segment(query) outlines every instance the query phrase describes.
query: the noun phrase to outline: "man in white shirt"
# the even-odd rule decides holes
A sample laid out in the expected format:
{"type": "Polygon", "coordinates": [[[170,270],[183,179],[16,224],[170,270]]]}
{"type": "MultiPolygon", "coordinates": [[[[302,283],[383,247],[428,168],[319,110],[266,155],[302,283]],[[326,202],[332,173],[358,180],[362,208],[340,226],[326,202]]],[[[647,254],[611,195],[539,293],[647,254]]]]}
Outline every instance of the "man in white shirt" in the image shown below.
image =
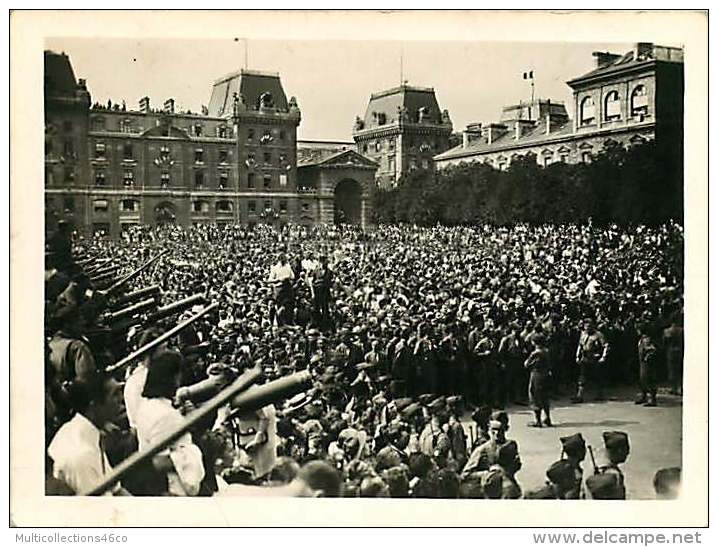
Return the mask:
{"type": "MultiPolygon", "coordinates": [[[[57,431],[48,448],[48,455],[53,459],[53,476],[62,481],[76,494],[87,492],[95,486],[112,471],[104,449],[101,428],[107,423],[117,419],[122,409],[122,392],[120,384],[112,378],[98,378],[85,383],[75,383],[70,388],[70,399],[77,410],[76,414],[57,431]]],[[[128,495],[118,482],[105,495],[128,495]]]]}

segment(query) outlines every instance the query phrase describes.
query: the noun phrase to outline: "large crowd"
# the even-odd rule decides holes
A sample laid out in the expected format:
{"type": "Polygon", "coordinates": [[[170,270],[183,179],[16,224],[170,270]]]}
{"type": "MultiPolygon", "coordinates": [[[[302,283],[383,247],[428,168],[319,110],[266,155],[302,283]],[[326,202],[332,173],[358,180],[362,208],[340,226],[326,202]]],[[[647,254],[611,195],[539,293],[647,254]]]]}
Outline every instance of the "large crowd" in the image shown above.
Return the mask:
{"type": "MultiPolygon", "coordinates": [[[[47,492],[83,493],[130,454],[147,448],[204,404],[198,386],[226,387],[247,368],[260,366],[263,383],[307,369],[313,385],[300,394],[242,414],[223,406],[113,486],[111,492],[139,495],[310,495],[374,497],[509,498],[626,497],[619,465],[629,456],[629,441],[623,432],[603,433],[609,464],[585,480],[581,464],[587,453],[580,434],[562,438],[563,457],[548,468],[546,488],[526,493],[515,478],[521,464],[518,444],[510,439],[509,404],[531,405],[535,427],[551,427],[550,400],[562,393],[578,404],[617,386],[638,386],[638,402],[654,406],[659,381],[678,394],[682,385],[683,230],[677,223],[648,228],[586,225],[444,227],[378,226],[368,232],[350,227],[254,226],[134,227],[115,240],[99,237],[83,239],[60,233],[48,239],[46,287],[47,492]],[[158,318],[142,307],[117,322],[108,313],[126,293],[157,285],[162,306],[200,294],[195,304],[158,318]],[[118,369],[112,365],[210,304],[217,309],[195,321],[174,338],[118,369]],[[124,286],[120,295],[106,293],[86,270],[104,259],[101,283],[121,277],[162,252],[166,253],[124,286]]],[[[675,485],[677,469],[657,473],[656,492],[668,492],[675,485]]]]}

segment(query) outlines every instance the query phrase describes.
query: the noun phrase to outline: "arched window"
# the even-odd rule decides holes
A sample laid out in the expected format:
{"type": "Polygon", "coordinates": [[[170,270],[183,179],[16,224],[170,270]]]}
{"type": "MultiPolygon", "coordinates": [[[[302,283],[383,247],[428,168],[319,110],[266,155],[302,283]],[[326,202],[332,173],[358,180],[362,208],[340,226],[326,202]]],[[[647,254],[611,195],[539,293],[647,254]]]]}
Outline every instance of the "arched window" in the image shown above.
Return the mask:
{"type": "Polygon", "coordinates": [[[621,108],[620,103],[619,96],[617,91],[613,90],[606,94],[604,101],[604,120],[609,121],[619,120],[621,117],[621,108]]]}
{"type": "Polygon", "coordinates": [[[631,95],[631,115],[633,116],[648,115],[648,98],[645,87],[642,85],[638,85],[633,91],[631,95]]]}
{"type": "Polygon", "coordinates": [[[581,125],[587,125],[595,123],[595,107],[594,102],[592,97],[588,96],[583,99],[580,104],[580,119],[581,125]]]}

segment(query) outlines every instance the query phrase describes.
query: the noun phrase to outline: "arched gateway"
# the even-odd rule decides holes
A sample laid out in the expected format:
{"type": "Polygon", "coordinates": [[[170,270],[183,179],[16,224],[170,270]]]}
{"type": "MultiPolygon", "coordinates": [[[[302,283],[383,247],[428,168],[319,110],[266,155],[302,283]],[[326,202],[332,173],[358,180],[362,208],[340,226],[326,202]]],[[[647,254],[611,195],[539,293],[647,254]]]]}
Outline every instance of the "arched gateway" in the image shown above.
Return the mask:
{"type": "Polygon", "coordinates": [[[344,179],[336,185],[334,193],[334,224],[349,224],[358,225],[362,224],[362,187],[360,183],[352,179],[344,179]]]}

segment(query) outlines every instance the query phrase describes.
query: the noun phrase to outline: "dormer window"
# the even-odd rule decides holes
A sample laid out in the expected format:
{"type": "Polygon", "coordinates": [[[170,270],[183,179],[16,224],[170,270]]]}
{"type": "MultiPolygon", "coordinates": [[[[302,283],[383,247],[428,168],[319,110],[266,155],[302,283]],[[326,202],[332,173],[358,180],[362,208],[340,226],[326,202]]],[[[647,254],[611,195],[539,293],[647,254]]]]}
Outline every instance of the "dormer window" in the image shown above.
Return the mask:
{"type": "Polygon", "coordinates": [[[634,117],[648,115],[648,98],[645,86],[639,84],[633,91],[631,95],[631,115],[634,117]]]}
{"type": "Polygon", "coordinates": [[[96,117],[92,119],[92,131],[104,131],[105,129],[105,119],[102,117],[96,117]]]}
{"type": "Polygon", "coordinates": [[[195,125],[194,126],[194,134],[197,138],[198,137],[202,136],[203,130],[203,128],[201,124],[197,124],[195,125]]]}

